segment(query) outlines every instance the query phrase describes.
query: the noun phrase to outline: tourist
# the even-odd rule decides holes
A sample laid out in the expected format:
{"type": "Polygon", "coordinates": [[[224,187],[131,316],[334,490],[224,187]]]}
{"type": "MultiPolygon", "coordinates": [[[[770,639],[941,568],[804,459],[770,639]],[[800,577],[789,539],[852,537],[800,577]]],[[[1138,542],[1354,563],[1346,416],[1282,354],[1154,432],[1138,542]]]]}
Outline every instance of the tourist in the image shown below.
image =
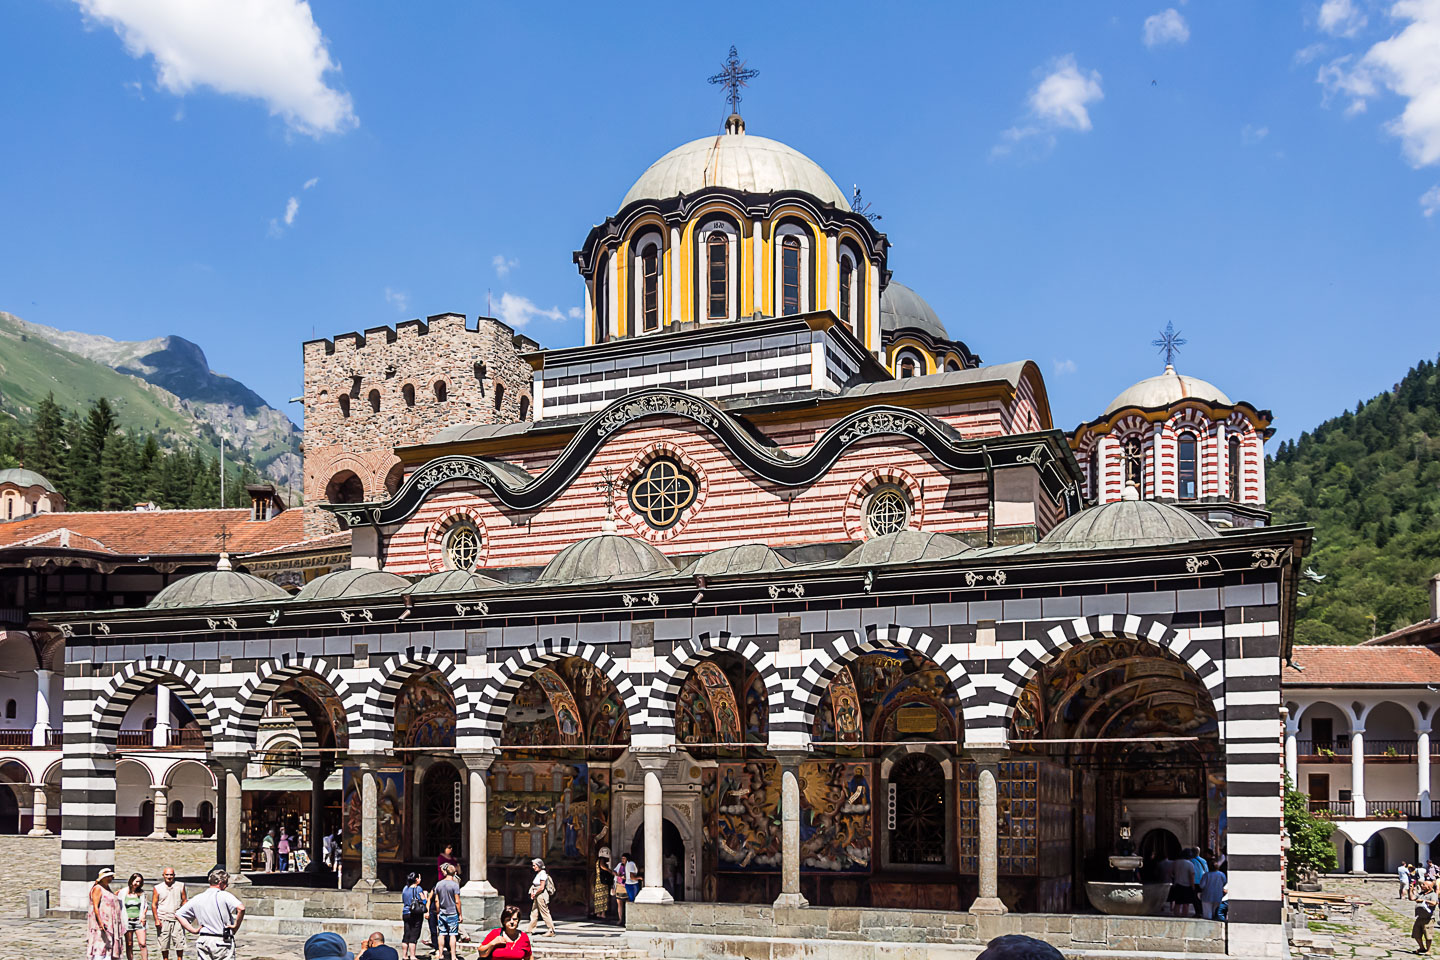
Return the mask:
{"type": "Polygon", "coordinates": [[[386,945],[384,935],[377,931],[372,933],[366,943],[362,953],[358,956],[357,960],[399,960],[399,955],[393,947],[386,945]]]}
{"type": "Polygon", "coordinates": [[[291,849],[291,837],[283,827],[279,834],[277,846],[278,858],[279,862],[278,867],[281,872],[286,872],[289,867],[289,857],[291,849]]]}
{"type": "Polygon", "coordinates": [[[643,879],[633,858],[628,853],[625,858],[624,881],[627,897],[630,902],[635,902],[643,879]]]}
{"type": "MultiPolygon", "coordinates": [[[[453,856],[453,844],[446,844],[437,858],[437,883],[446,877],[445,869],[447,865],[456,867],[458,872],[459,861],[453,856]]],[[[438,913],[432,904],[429,916],[429,922],[431,945],[432,951],[439,951],[438,913]]]]}
{"type": "Polygon", "coordinates": [[[313,935],[304,943],[303,954],[305,960],[354,960],[354,955],[347,947],[342,936],[337,933],[328,931],[313,935]]]}
{"type": "Polygon", "coordinates": [[[421,875],[417,872],[410,872],[407,877],[407,884],[402,891],[402,910],[403,928],[401,954],[411,960],[415,960],[417,953],[417,947],[426,916],[428,896],[421,883],[421,875]]]}
{"type": "Polygon", "coordinates": [[[1425,875],[1425,879],[1433,883],[1440,878],[1440,866],[1437,866],[1433,860],[1427,860],[1425,875]]]}
{"type": "Polygon", "coordinates": [[[151,913],[156,925],[157,946],[163,960],[168,960],[173,948],[176,960],[182,960],[185,946],[184,932],[175,918],[176,912],[187,900],[185,885],[176,882],[176,873],[173,867],[166,867],[162,873],[162,882],[153,888],[151,900],[151,913]]]}
{"type": "Polygon", "coordinates": [[[276,830],[272,829],[267,832],[262,840],[262,847],[266,872],[275,872],[276,868],[276,830]]]}
{"type": "Polygon", "coordinates": [[[115,872],[109,868],[103,868],[98,874],[90,892],[90,907],[87,917],[87,960],[114,960],[120,956],[125,932],[121,900],[110,888],[115,872]]]}
{"type": "Polygon", "coordinates": [[[1044,941],[1028,936],[1017,934],[1009,934],[992,939],[975,960],[1064,960],[1063,954],[1054,946],[1044,941]]]}
{"type": "Polygon", "coordinates": [[[609,864],[610,851],[608,847],[601,847],[597,855],[590,908],[591,915],[604,922],[608,917],[608,909],[613,880],[613,873],[609,864]]]}
{"type": "Polygon", "coordinates": [[[550,900],[556,889],[554,882],[546,870],[543,860],[534,857],[531,861],[534,877],[528,892],[532,902],[531,918],[527,933],[533,935],[539,920],[543,918],[548,930],[546,936],[554,936],[556,932],[549,905],[550,900]]]}
{"type": "Polygon", "coordinates": [[[1199,898],[1202,910],[1202,917],[1206,919],[1214,919],[1218,918],[1219,905],[1224,899],[1224,893],[1227,881],[1227,876],[1220,868],[1218,861],[1213,868],[1207,871],[1203,877],[1199,886],[1199,898]]]}
{"type": "Polygon", "coordinates": [[[333,868],[335,839],[332,834],[328,832],[322,835],[322,862],[328,867],[333,868]]]}
{"type": "Polygon", "coordinates": [[[148,949],[146,945],[146,923],[150,916],[150,904],[144,892],[144,876],[137,872],[130,876],[122,900],[125,917],[125,943],[127,960],[133,960],[137,941],[140,948],[141,960],[148,960],[148,949]]]}
{"type": "Polygon", "coordinates": [[[1409,867],[1403,860],[1399,865],[1397,872],[1399,884],[1399,897],[1402,899],[1410,899],[1411,881],[1409,867]]]}
{"type": "Polygon", "coordinates": [[[208,889],[190,900],[176,911],[176,919],[186,931],[197,936],[196,953],[199,960],[232,960],[235,956],[234,935],[244,920],[245,908],[238,898],[226,891],[231,877],[226,871],[217,867],[208,874],[208,889]]]}
{"type": "Polygon", "coordinates": [[[1432,943],[1428,931],[1428,925],[1435,915],[1437,900],[1435,885],[1427,881],[1423,885],[1414,910],[1414,921],[1411,935],[1417,942],[1417,953],[1429,953],[1432,943]]]}
{"type": "Polygon", "coordinates": [[[618,923],[623,926],[625,921],[625,910],[628,899],[628,891],[625,881],[627,867],[629,860],[629,853],[622,853],[614,869],[614,882],[612,890],[612,894],[616,904],[618,923]]]}
{"type": "Polygon", "coordinates": [[[463,920],[459,889],[459,885],[455,878],[457,870],[454,864],[445,864],[442,873],[443,879],[439,881],[429,895],[432,908],[438,915],[439,947],[435,948],[442,956],[448,951],[451,960],[458,960],[458,946],[461,924],[463,920]]]}
{"type": "Polygon", "coordinates": [[[502,910],[500,927],[489,932],[478,948],[478,957],[500,960],[529,960],[532,954],[530,940],[527,933],[520,931],[520,912],[518,906],[508,905],[502,910]]]}

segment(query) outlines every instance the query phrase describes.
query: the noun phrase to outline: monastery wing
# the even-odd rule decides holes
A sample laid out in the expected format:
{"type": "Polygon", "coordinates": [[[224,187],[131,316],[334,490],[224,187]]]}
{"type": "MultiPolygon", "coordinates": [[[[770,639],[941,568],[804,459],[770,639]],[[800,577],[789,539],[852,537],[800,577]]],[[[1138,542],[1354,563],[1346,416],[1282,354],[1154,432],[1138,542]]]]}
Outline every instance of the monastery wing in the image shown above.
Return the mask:
{"type": "Polygon", "coordinates": [[[854,412],[832,425],[801,457],[759,443],[741,420],[706,400],[672,390],[657,388],[628,396],[599,412],[580,430],[546,471],[528,482],[514,483],[514,468],[476,457],[452,456],[433,459],[410,476],[390,500],[345,505],[321,504],[347,526],[400,523],[412,516],[435,487],[450,480],[469,479],[487,486],[508,509],[524,511],[540,508],[561,494],[609,437],[631,423],[646,417],[683,417],[709,429],[739,461],[769,482],[788,487],[806,486],[824,475],[847,447],[871,437],[900,437],[916,441],[941,463],[957,472],[977,472],[1026,463],[1038,468],[1046,490],[1073,510],[1079,507],[1078,490],[1060,462],[1070,454],[1061,432],[1053,431],[966,440],[954,428],[932,416],[897,406],[877,405],[854,412]]]}

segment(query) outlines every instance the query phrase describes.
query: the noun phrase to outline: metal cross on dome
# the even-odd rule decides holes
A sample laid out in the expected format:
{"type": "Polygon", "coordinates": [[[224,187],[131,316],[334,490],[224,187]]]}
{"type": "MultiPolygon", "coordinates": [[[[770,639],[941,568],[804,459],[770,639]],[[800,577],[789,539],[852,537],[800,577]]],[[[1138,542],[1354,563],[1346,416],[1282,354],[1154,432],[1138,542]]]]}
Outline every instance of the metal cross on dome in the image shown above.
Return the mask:
{"type": "Polygon", "coordinates": [[[738,104],[742,99],[740,89],[748,85],[747,81],[757,76],[760,71],[747,68],[744,62],[738,60],[737,48],[733,44],[729,50],[728,58],[722,71],[708,78],[708,83],[722,85],[727,88],[727,98],[730,104],[732,113],[738,113],[738,104]]]}
{"type": "Polygon", "coordinates": [[[1174,330],[1172,321],[1167,321],[1167,326],[1152,343],[1165,357],[1167,367],[1173,366],[1174,357],[1180,352],[1179,348],[1187,344],[1187,340],[1179,336],[1179,331],[1174,330]]]}

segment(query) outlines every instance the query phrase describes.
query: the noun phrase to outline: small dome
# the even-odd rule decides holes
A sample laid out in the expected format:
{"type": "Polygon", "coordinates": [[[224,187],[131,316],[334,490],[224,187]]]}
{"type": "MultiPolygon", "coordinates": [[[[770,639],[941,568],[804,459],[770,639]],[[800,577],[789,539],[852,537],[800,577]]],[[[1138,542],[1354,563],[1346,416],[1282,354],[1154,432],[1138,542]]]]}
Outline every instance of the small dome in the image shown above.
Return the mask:
{"type": "Polygon", "coordinates": [[[1064,549],[1106,548],[1178,543],[1215,538],[1220,535],[1209,524],[1191,512],[1167,503],[1150,500],[1125,499],[1087,508],[1061,522],[1040,541],[1043,546],[1064,549]]]}
{"type": "Polygon", "coordinates": [[[404,592],[410,595],[429,595],[466,592],[494,587],[503,586],[501,582],[485,576],[467,571],[451,569],[425,577],[408,588],[404,592]]]}
{"type": "Polygon", "coordinates": [[[889,563],[904,563],[923,560],[938,560],[955,556],[969,549],[969,545],[962,540],[945,534],[904,530],[899,532],[874,538],[861,544],[838,562],[842,566],[871,566],[889,563]]]}
{"type": "Polygon", "coordinates": [[[56,488],[43,476],[31,470],[20,468],[0,469],[0,484],[12,484],[24,488],[38,486],[49,492],[56,492],[56,488]]]}
{"type": "Polygon", "coordinates": [[[646,170],[625,195],[621,209],[638,200],[659,200],[697,192],[715,186],[751,193],[773,193],[792,190],[804,192],[846,211],[850,210],[848,200],[828,174],[815,162],[787,145],[774,140],[743,133],[743,121],[739,126],[740,131],[697,139],[674,149],[660,158],[646,170]]]}
{"type": "Polygon", "coordinates": [[[365,569],[345,569],[325,574],[307,583],[294,598],[298,601],[309,600],[331,600],[400,594],[411,584],[404,578],[387,572],[365,569]]]}
{"type": "Polygon", "coordinates": [[[764,543],[750,543],[723,548],[704,555],[689,565],[684,572],[692,576],[714,576],[775,571],[791,566],[791,562],[764,543]]]}
{"type": "Polygon", "coordinates": [[[613,577],[626,578],[647,575],[660,572],[674,573],[674,566],[658,548],[644,541],[611,533],[603,533],[564,547],[547,565],[536,582],[571,581],[613,577]]]}
{"type": "Polygon", "coordinates": [[[284,589],[272,582],[250,574],[228,570],[211,570],[187,576],[166,586],[146,606],[151,609],[169,609],[225,605],[256,601],[287,600],[291,597],[284,589]]]}
{"type": "Polygon", "coordinates": [[[1164,373],[1138,382],[1119,394],[1106,408],[1105,416],[1127,407],[1146,409],[1165,408],[1183,400],[1192,399],[1218,405],[1231,406],[1232,402],[1226,394],[1209,382],[1192,377],[1178,375],[1172,366],[1167,366],[1164,373]]]}
{"type": "Polygon", "coordinates": [[[882,333],[907,329],[920,330],[936,340],[951,340],[948,332],[933,308],[912,289],[905,285],[892,280],[882,292],[880,301],[882,333]]]}

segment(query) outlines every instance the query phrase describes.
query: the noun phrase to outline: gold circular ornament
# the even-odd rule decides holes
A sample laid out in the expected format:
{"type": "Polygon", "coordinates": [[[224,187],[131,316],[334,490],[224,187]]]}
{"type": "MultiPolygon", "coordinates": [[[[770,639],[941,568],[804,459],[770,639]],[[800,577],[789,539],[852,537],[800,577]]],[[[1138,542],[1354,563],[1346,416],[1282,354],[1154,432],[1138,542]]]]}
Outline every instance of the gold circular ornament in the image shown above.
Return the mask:
{"type": "Polygon", "coordinates": [[[631,507],[654,529],[661,530],[671,527],[679,520],[685,509],[695,501],[698,490],[696,479],[676,461],[669,458],[660,458],[653,461],[631,484],[628,492],[631,507]]]}

